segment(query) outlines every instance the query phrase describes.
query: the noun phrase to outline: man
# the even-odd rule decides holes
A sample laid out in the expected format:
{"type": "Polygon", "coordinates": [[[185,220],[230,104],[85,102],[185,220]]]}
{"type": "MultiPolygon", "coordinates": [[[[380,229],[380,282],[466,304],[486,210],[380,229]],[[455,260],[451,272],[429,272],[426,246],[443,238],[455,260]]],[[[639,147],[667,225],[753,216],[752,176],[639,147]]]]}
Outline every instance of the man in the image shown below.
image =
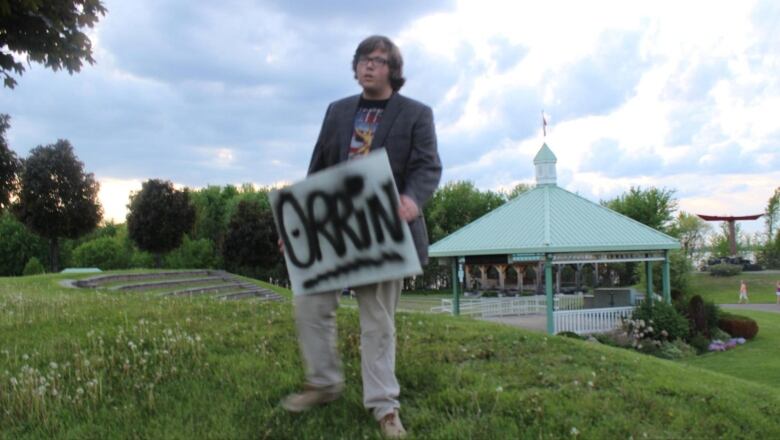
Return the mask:
{"type": "MultiPolygon", "coordinates": [[[[421,209],[437,187],[441,174],[432,110],[427,106],[397,93],[404,84],[402,56],[396,45],[385,36],[372,36],[359,43],[351,66],[363,93],[331,103],[327,110],[308,170],[310,174],[381,148],[386,149],[399,195],[399,216],[409,223],[421,265],[427,262],[428,237],[421,209]]],[[[394,315],[403,282],[399,279],[362,286],[353,286],[359,306],[361,333],[361,362],[364,404],[379,422],[383,435],[392,438],[404,437],[405,431],[398,414],[400,388],[395,373],[395,334],[394,315]]],[[[338,399],[342,391],[344,379],[336,344],[335,311],[338,305],[339,290],[327,293],[295,297],[295,314],[300,346],[306,366],[306,383],[302,392],[288,396],[281,404],[289,411],[298,412],[338,399]]]]}

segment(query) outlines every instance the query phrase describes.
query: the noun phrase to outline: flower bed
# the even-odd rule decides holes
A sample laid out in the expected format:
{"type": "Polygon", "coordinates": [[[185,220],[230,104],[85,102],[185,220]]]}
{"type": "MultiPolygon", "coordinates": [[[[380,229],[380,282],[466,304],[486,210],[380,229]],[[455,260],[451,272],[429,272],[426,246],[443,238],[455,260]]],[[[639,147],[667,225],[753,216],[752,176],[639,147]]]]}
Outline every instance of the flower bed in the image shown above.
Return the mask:
{"type": "Polygon", "coordinates": [[[725,342],[721,340],[714,340],[710,343],[708,347],[708,351],[712,352],[716,352],[725,351],[734,348],[738,345],[742,345],[746,342],[746,338],[739,337],[737,338],[733,338],[725,342]]]}

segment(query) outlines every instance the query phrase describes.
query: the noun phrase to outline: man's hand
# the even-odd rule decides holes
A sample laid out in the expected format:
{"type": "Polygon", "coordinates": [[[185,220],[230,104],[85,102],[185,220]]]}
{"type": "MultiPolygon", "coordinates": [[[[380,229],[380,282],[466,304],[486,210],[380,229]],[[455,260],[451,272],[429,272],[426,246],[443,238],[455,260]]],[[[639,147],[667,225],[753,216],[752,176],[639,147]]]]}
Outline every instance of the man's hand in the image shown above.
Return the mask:
{"type": "Polygon", "coordinates": [[[279,238],[277,243],[278,245],[279,251],[283,256],[284,252],[284,243],[282,239],[280,238],[279,238]]]}
{"type": "Polygon", "coordinates": [[[406,195],[400,195],[400,201],[398,211],[399,215],[404,221],[408,222],[414,219],[420,215],[419,209],[415,201],[410,197],[406,195]]]}

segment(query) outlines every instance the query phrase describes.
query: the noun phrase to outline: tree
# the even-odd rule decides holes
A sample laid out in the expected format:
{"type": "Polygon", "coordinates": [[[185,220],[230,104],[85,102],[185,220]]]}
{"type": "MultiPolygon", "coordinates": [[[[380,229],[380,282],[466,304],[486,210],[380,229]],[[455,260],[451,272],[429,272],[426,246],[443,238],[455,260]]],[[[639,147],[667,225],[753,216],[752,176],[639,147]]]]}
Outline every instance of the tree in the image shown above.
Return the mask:
{"type": "Polygon", "coordinates": [[[694,214],[690,214],[684,211],[680,211],[674,222],[670,228],[669,233],[680,240],[682,250],[685,256],[691,257],[696,250],[700,249],[704,246],[706,234],[710,230],[710,226],[704,221],[694,214]]]}
{"type": "Polygon", "coordinates": [[[231,271],[252,276],[269,275],[278,277],[284,276],[283,267],[283,260],[277,245],[278,239],[272,214],[269,208],[263,206],[259,201],[250,199],[240,201],[229,222],[222,249],[222,254],[226,268],[231,271]]]}
{"type": "Polygon", "coordinates": [[[97,199],[99,187],[92,173],[85,173],[83,163],[78,160],[70,143],[66,140],[58,140],[55,144],[35,147],[23,163],[18,200],[11,206],[16,218],[35,233],[49,240],[51,268],[53,272],[59,271],[59,238],[75,239],[95,229],[102,216],[102,209],[97,199]]]}
{"type": "Polygon", "coordinates": [[[15,276],[22,275],[25,264],[31,258],[36,257],[40,260],[46,261],[47,244],[44,240],[30,232],[26,227],[15,219],[9,212],[4,213],[0,213],[0,277],[5,276],[15,276]]]}
{"type": "MultiPolygon", "coordinates": [[[[729,237],[730,233],[728,223],[724,221],[720,225],[720,233],[716,232],[710,235],[709,244],[712,250],[712,255],[716,257],[726,257],[731,256],[731,252],[729,242],[729,237]]],[[[740,223],[735,223],[735,240],[738,254],[742,252],[745,248],[744,237],[740,223]]]]}
{"type": "Polygon", "coordinates": [[[11,196],[17,188],[17,174],[20,168],[20,164],[15,154],[8,145],[5,137],[5,133],[10,127],[10,117],[4,114],[0,114],[0,212],[7,208],[10,201],[11,196]]]}
{"type": "Polygon", "coordinates": [[[220,186],[209,186],[208,187],[191,193],[191,200],[196,212],[196,219],[192,235],[192,239],[207,239],[216,244],[220,244],[224,234],[228,219],[227,208],[228,203],[233,194],[227,191],[227,188],[235,188],[231,186],[226,187],[224,192],[220,186]]]}
{"type": "Polygon", "coordinates": [[[629,191],[613,199],[601,202],[602,205],[644,224],[652,228],[663,232],[667,231],[670,224],[673,218],[673,213],[677,207],[677,201],[673,198],[674,190],[670,190],[663,188],[660,189],[652,187],[645,189],[632,186],[629,191]]]}
{"type": "Polygon", "coordinates": [[[767,228],[767,237],[770,242],[774,236],[775,227],[780,219],[780,186],[774,190],[773,195],[769,198],[765,212],[765,220],[767,228]]]}
{"type": "Polygon", "coordinates": [[[507,195],[507,201],[511,200],[528,191],[532,189],[532,185],[524,183],[517,183],[507,195]]]}
{"type": "Polygon", "coordinates": [[[188,190],[180,191],[175,189],[170,181],[164,181],[157,179],[150,179],[142,184],[142,189],[130,196],[129,212],[127,216],[127,226],[129,236],[140,249],[154,254],[156,267],[161,267],[162,255],[180,246],[182,242],[184,234],[191,231],[195,220],[195,209],[190,203],[188,190]]]}
{"type": "Polygon", "coordinates": [[[14,55],[26,55],[27,63],[33,62],[40,63],[54,71],[65,69],[70,73],[79,72],[83,61],[94,64],[91,41],[82,30],[86,27],[93,27],[107,11],[100,0],[0,0],[0,72],[5,76],[4,83],[6,87],[13,88],[17,82],[11,75],[11,71],[21,76],[25,70],[23,62],[17,60],[14,55]]]}
{"type": "Polygon", "coordinates": [[[436,191],[424,209],[425,216],[430,232],[430,242],[434,243],[455,231],[505,203],[506,199],[503,194],[490,191],[481,192],[471,181],[457,181],[447,183],[436,191]]]}
{"type": "Polygon", "coordinates": [[[775,236],[764,244],[758,253],[758,263],[768,269],[780,269],[780,231],[777,231],[775,236]]]}
{"type": "MultiPolygon", "coordinates": [[[[628,191],[613,199],[606,201],[601,201],[602,205],[657,230],[667,232],[673,217],[673,212],[677,206],[677,201],[673,198],[674,190],[651,188],[645,189],[632,186],[628,191]]],[[[610,267],[617,272],[622,284],[628,285],[636,283],[639,279],[636,269],[636,263],[629,262],[620,264],[614,264],[610,267]]]]}

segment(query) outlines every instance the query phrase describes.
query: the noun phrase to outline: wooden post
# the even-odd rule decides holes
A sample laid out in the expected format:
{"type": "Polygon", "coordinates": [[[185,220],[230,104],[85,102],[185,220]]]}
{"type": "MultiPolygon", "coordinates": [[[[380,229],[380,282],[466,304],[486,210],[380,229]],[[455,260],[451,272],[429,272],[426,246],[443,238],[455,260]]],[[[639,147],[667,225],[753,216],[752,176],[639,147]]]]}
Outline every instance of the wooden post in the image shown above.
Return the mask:
{"type": "Polygon", "coordinates": [[[541,292],[542,290],[541,284],[542,280],[542,275],[543,267],[542,269],[543,264],[540,260],[534,268],[535,272],[535,292],[533,293],[537,294],[541,292]]]}
{"type": "Polygon", "coordinates": [[[524,266],[515,264],[514,267],[517,274],[517,288],[520,294],[522,294],[523,289],[524,285],[524,278],[525,268],[524,266]]]}
{"type": "Polygon", "coordinates": [[[505,287],[506,272],[508,266],[504,264],[498,264],[494,266],[496,269],[498,273],[498,279],[499,289],[504,289],[505,287]]]}
{"type": "Polygon", "coordinates": [[[484,265],[480,265],[479,267],[481,272],[480,283],[481,281],[481,290],[484,290],[488,288],[487,283],[488,285],[487,271],[488,273],[488,266],[484,265]]]}

